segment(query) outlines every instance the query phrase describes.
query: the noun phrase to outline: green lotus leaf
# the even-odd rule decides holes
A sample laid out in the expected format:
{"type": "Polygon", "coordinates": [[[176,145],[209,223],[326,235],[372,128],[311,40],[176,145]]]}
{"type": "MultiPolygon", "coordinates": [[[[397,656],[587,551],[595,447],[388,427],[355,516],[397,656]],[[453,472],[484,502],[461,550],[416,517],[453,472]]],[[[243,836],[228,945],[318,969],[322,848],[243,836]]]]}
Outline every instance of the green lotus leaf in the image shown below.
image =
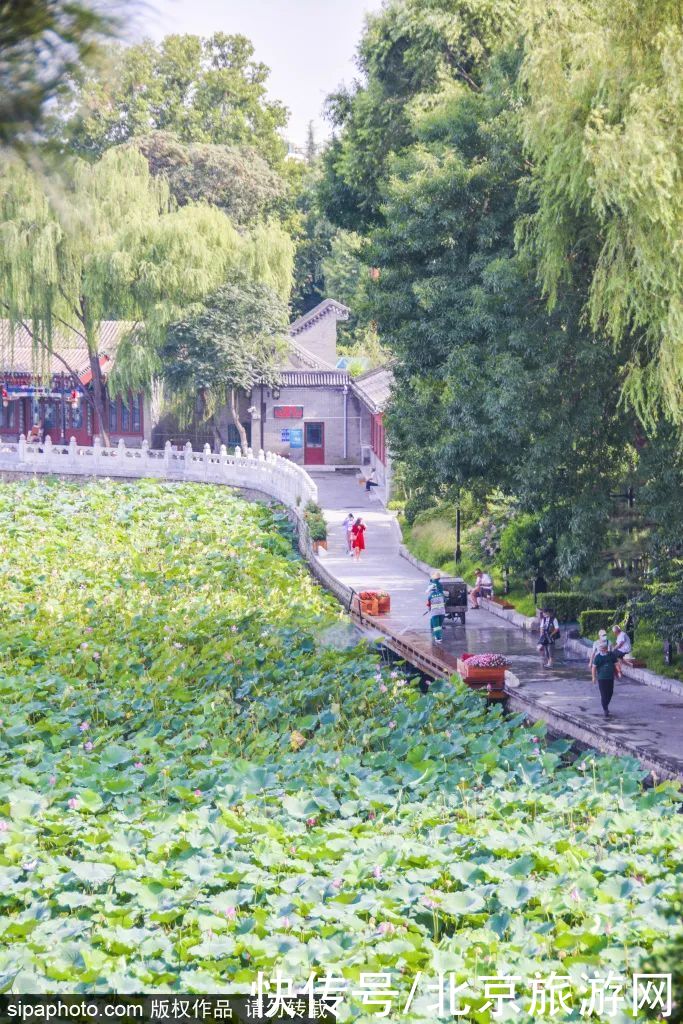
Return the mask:
{"type": "Polygon", "coordinates": [[[72,862],[71,867],[72,872],[81,881],[93,886],[99,886],[109,882],[116,875],[116,870],[114,866],[106,863],[86,861],[80,862],[72,862]]]}

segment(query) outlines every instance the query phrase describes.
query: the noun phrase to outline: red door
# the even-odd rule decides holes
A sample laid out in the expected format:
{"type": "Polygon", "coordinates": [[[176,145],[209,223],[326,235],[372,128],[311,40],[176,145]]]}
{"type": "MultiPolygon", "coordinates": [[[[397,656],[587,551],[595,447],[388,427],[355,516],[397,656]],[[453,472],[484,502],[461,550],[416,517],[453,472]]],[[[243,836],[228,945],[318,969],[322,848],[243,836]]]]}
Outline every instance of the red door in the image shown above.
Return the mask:
{"type": "Polygon", "coordinates": [[[304,464],[309,465],[322,465],[325,463],[324,440],[324,423],[306,423],[304,426],[304,464]]]}

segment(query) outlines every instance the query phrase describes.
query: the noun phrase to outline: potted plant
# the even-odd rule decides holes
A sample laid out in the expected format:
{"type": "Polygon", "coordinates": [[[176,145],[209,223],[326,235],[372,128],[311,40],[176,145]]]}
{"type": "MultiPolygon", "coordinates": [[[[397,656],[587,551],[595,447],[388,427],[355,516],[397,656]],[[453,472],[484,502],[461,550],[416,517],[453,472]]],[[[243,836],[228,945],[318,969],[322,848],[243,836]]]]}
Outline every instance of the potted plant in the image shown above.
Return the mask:
{"type": "Polygon", "coordinates": [[[391,602],[389,593],[385,591],[378,591],[377,596],[378,608],[379,614],[388,614],[390,611],[391,602]]]}

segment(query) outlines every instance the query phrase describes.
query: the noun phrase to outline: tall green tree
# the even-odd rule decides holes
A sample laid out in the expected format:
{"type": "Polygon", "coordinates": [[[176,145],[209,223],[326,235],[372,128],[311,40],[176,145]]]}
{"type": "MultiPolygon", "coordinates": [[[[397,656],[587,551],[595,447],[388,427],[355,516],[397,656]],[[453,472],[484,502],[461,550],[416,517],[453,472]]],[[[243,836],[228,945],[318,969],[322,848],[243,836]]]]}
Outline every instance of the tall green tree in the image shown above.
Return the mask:
{"type": "Polygon", "coordinates": [[[172,196],[181,207],[191,202],[204,202],[222,209],[236,225],[245,226],[264,218],[280,213],[288,186],[284,178],[269,166],[265,159],[252,148],[202,143],[184,143],[168,132],[154,132],[148,135],[134,137],[129,144],[143,153],[154,176],[162,175],[166,178],[172,196]]]}
{"type": "Polygon", "coordinates": [[[116,390],[146,386],[159,371],[159,351],[167,325],[182,316],[193,304],[238,274],[269,285],[282,297],[289,293],[292,263],[291,240],[276,226],[261,223],[249,234],[239,233],[225,214],[214,206],[194,205],[174,209],[164,180],[152,178],[143,155],[121,147],[110,151],[97,164],[76,161],[65,166],[60,181],[51,183],[28,172],[14,160],[3,167],[0,191],[0,304],[13,324],[24,324],[34,339],[37,363],[43,353],[52,350],[54,327],[62,324],[74,330],[88,348],[93,379],[92,394],[86,396],[93,404],[107,439],[105,397],[98,349],[100,324],[104,318],[131,319],[139,325],[120,343],[111,386],[116,390]]]}
{"type": "Polygon", "coordinates": [[[481,87],[481,73],[487,55],[514,29],[520,0],[390,0],[379,13],[370,17],[358,51],[359,83],[328,98],[328,114],[336,135],[324,155],[325,174],[320,191],[326,215],[341,228],[362,232],[382,221],[382,185],[392,156],[414,143],[413,112],[429,104],[447,83],[462,82],[475,91],[481,87]]]}
{"type": "Polygon", "coordinates": [[[76,90],[77,112],[63,124],[61,119],[56,122],[56,128],[74,151],[86,157],[98,157],[107,149],[137,136],[159,131],[172,133],[180,142],[252,147],[273,167],[282,164],[286,149],[280,131],[287,123],[287,111],[282,103],[267,98],[268,67],[254,59],[254,47],[245,36],[216,33],[207,38],[191,35],[168,35],[157,45],[150,41],[113,50],[108,69],[89,75],[83,88],[76,90]]]}
{"type": "Polygon", "coordinates": [[[583,290],[590,324],[595,332],[603,330],[624,358],[624,394],[646,424],[653,428],[660,411],[683,427],[683,39],[683,9],[679,0],[553,0],[532,6],[526,35],[524,71],[527,99],[524,117],[525,139],[533,170],[531,185],[536,206],[519,229],[538,264],[540,282],[552,306],[563,284],[583,290]]]}
{"type": "Polygon", "coordinates": [[[241,279],[224,286],[208,298],[202,310],[170,326],[161,353],[163,376],[181,420],[187,422],[195,412],[198,396],[201,402],[203,418],[211,423],[218,443],[226,443],[219,430],[216,412],[227,404],[241,440],[242,449],[246,453],[248,445],[247,436],[239,416],[238,405],[239,392],[249,393],[257,383],[276,385],[287,345],[287,304],[269,285],[241,279]]]}
{"type": "Polygon", "coordinates": [[[435,494],[453,495],[462,485],[484,494],[495,486],[518,497],[520,510],[538,515],[541,529],[557,540],[558,564],[566,575],[588,562],[605,533],[613,503],[610,494],[621,480],[634,432],[629,416],[619,408],[619,356],[606,351],[581,324],[581,299],[568,292],[549,314],[535,281],[533,265],[517,253],[514,238],[517,215],[525,212],[519,186],[528,173],[521,140],[516,54],[499,57],[476,91],[466,84],[447,86],[437,103],[414,122],[419,141],[396,160],[384,194],[385,225],[373,232],[371,255],[382,271],[374,289],[374,312],[383,342],[395,353],[397,385],[389,417],[392,449],[406,465],[408,484],[430,501],[435,494]]]}

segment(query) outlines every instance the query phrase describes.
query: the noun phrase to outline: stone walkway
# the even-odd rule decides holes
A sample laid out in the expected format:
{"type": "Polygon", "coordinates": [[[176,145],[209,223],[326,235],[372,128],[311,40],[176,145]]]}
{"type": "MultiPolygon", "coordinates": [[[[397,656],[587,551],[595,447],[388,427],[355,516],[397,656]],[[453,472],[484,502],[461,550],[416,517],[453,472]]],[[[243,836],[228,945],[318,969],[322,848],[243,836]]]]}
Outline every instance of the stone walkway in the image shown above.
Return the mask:
{"type": "MultiPolygon", "coordinates": [[[[633,681],[617,681],[608,721],[603,718],[597,688],[592,685],[585,661],[566,660],[558,649],[553,670],[542,669],[533,638],[509,623],[483,610],[468,613],[466,626],[446,624],[444,634],[444,650],[450,653],[496,651],[506,655],[518,684],[510,687],[509,706],[526,711],[531,717],[546,720],[553,729],[604,751],[635,756],[658,775],[683,778],[683,698],[633,681]]],[[[328,525],[328,551],[323,563],[334,576],[357,591],[382,588],[391,594],[391,615],[384,620],[398,634],[418,630],[429,636],[428,618],[424,615],[427,576],[399,555],[400,534],[394,517],[377,501],[370,499],[353,474],[337,473],[311,473],[318,486],[319,497],[328,525]],[[349,510],[366,522],[366,551],[358,563],[347,556],[342,521],[349,510]]]]}

